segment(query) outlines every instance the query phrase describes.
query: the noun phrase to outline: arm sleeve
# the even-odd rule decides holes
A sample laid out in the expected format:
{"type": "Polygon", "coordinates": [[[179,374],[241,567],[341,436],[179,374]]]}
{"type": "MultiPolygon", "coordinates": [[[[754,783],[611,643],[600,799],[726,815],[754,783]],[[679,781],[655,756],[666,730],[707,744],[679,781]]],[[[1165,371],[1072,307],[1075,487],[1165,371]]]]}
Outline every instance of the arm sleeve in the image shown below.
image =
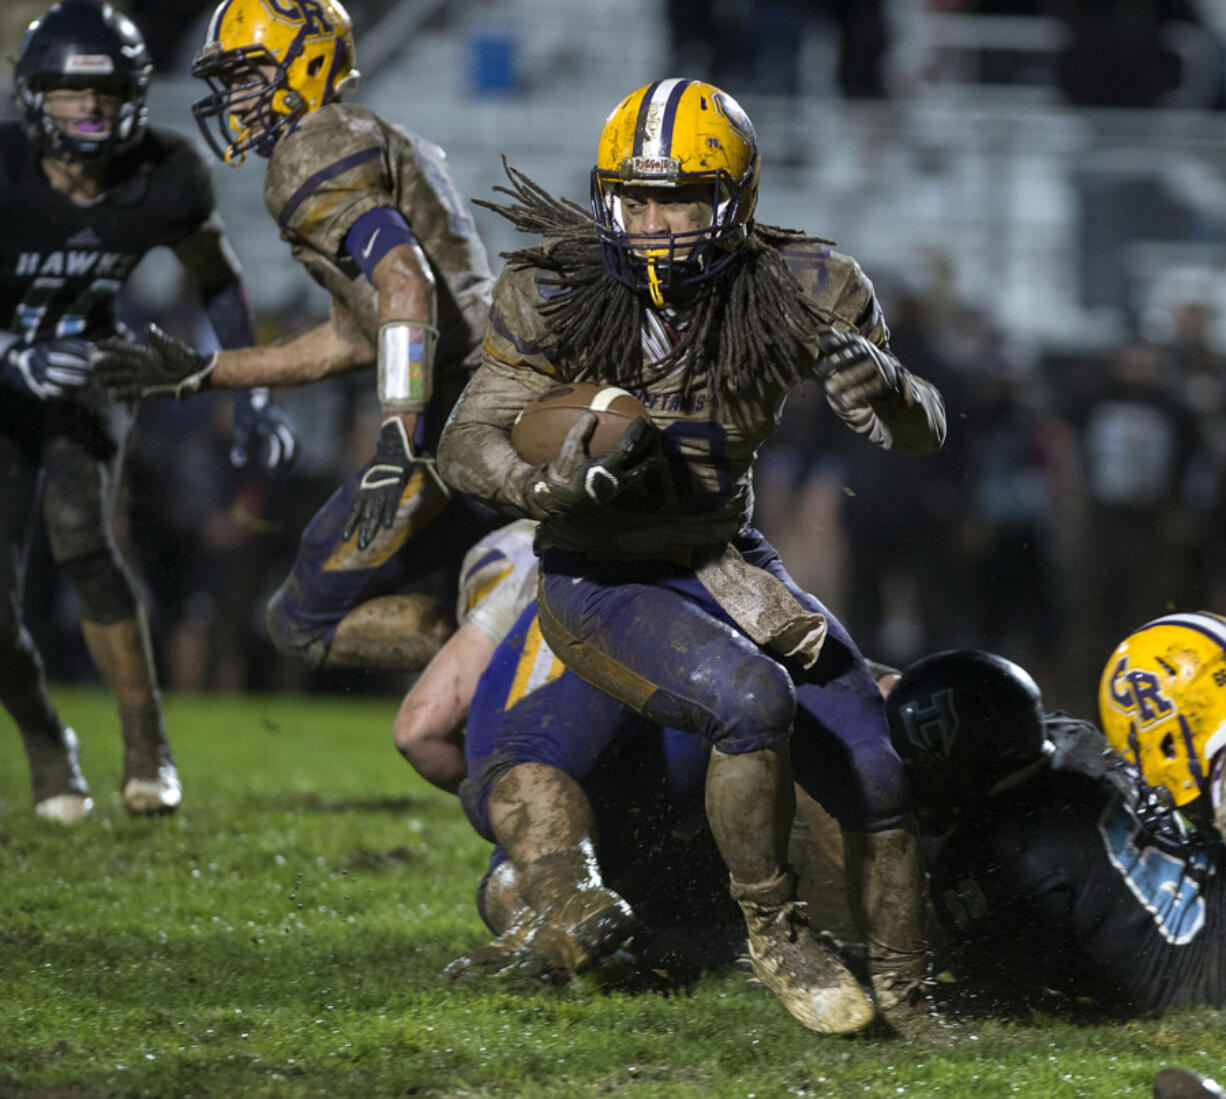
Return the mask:
{"type": "Polygon", "coordinates": [[[367,280],[373,282],[373,273],[379,262],[391,249],[402,244],[415,244],[416,240],[402,214],[393,207],[382,206],[369,210],[358,218],[345,237],[344,248],[364,274],[367,280]]]}

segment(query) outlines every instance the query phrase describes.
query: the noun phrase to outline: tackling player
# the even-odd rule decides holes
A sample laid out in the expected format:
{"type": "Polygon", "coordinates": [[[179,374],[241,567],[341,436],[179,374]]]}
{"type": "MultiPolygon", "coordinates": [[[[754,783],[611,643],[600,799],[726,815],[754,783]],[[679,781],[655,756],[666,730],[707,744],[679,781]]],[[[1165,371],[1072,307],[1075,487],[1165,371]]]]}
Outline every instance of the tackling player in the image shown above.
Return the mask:
{"type": "MultiPolygon", "coordinates": [[[[19,48],[13,79],[20,121],[0,124],[0,473],[4,502],[0,514],[0,699],[18,726],[30,763],[36,814],[69,823],[89,814],[93,803],[77,762],[77,739],[62,723],[46,691],[42,662],[21,619],[22,573],[42,475],[43,513],[53,557],[76,589],[88,651],[117,700],[124,747],[122,801],[129,813],[144,815],[174,811],[182,791],[164,728],[145,616],[110,526],[133,409],[91,386],[91,346],[117,332],[115,296],[148,250],[167,245],[196,277],[216,336],[225,347],[252,342],[252,323],[237,263],[213,209],[213,193],[207,171],[194,149],[176,134],[147,127],[145,98],[151,65],[136,26],[109,6],[81,0],[61,0],[31,24],[19,48]]],[[[257,448],[265,467],[275,471],[293,460],[296,442],[286,420],[261,391],[236,399],[233,461],[242,465],[257,448]]]]}
{"type": "MultiPolygon", "coordinates": [[[[752,457],[772,431],[791,387],[818,379],[841,419],[879,445],[916,453],[936,450],[944,437],[944,410],[935,389],[909,374],[888,351],[888,333],[870,284],[854,261],[815,239],[753,222],[760,167],[751,121],[731,97],[711,84],[670,78],[637,90],[612,111],[600,136],[590,218],[511,171],[517,205],[503,211],[523,228],[545,233],[545,244],[515,253],[497,282],[481,367],[454,410],[439,446],[440,470],[454,487],[513,514],[538,518],[542,576],[538,607],[543,637],[571,669],[657,723],[701,735],[713,745],[705,790],[707,817],[747,925],[754,971],[804,1025],[821,1032],[854,1032],[870,1023],[875,1010],[850,972],[809,928],[784,851],[793,813],[790,744],[793,722],[811,727],[826,762],[820,794],[848,833],[855,901],[865,909],[877,1006],[888,1010],[911,993],[926,969],[920,929],[922,879],[900,762],[890,745],[881,696],[851,637],[816,599],[794,586],[769,544],[750,526],[752,457]],[[626,387],[652,411],[659,437],[632,427],[612,455],[592,460],[585,451],[595,417],[578,422],[554,462],[535,467],[519,459],[508,437],[518,411],[559,381],[599,381],[626,387]],[[664,450],[662,464],[648,457],[656,441],[664,450]]],[[[503,776],[491,794],[491,811],[514,816],[517,803],[553,804],[561,828],[572,800],[551,772],[516,767],[503,776]]],[[[625,926],[621,903],[593,892],[584,923],[599,931],[597,950],[614,947],[625,926]]],[[[579,883],[559,872],[544,884],[565,905],[579,883]]]]}
{"type": "Polygon", "coordinates": [[[1120,645],[1103,674],[1100,712],[1107,739],[1091,724],[1041,710],[1039,690],[1022,668],[991,654],[966,650],[937,654],[908,667],[886,700],[894,739],[913,783],[916,808],[929,852],[932,901],[947,938],[941,961],[971,994],[965,1005],[1011,1010],[1050,1007],[1052,990],[1073,999],[1090,997],[1100,1009],[1127,1015],[1183,1004],[1226,1005],[1226,864],[1214,807],[1220,805],[1226,701],[1218,697],[1226,680],[1226,621],[1208,614],[1187,614],[1152,622],[1120,645]]]}
{"type": "Polygon", "coordinates": [[[331,320],[286,345],[203,355],[152,327],[145,346],[109,343],[95,368],[107,384],[124,395],[185,397],[208,387],[297,384],[376,361],[383,420],[375,456],[332,495],[304,531],[291,573],[268,605],[267,625],[279,649],[314,666],[421,669],[454,628],[449,609],[426,595],[406,593],[409,583],[458,562],[467,548],[496,523],[485,509],[453,494],[438,478],[430,455],[447,413],[477,363],[493,280],[467,204],[452,183],[441,148],[341,98],[358,83],[351,21],[338,0],[223,0],[215,11],[191,71],[212,89],[194,108],[200,127],[216,153],[230,165],[241,164],[251,152],[267,160],[264,200],[293,256],[334,298],[331,320]]]}

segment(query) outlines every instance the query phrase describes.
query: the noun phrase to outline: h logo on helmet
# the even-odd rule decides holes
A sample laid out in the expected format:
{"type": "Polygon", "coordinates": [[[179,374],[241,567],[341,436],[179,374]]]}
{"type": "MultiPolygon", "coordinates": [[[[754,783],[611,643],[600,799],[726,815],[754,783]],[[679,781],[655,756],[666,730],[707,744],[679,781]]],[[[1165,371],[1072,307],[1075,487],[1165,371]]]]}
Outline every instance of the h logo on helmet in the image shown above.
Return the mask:
{"type": "Polygon", "coordinates": [[[333,29],[319,0],[265,0],[271,10],[276,14],[295,22],[301,19],[308,34],[322,34],[331,32],[333,29]]]}
{"type": "Polygon", "coordinates": [[[947,688],[932,693],[923,705],[917,701],[903,703],[899,709],[908,740],[920,754],[916,762],[936,763],[950,758],[959,729],[959,720],[954,704],[952,690],[947,688]]]}
{"type": "Polygon", "coordinates": [[[1154,673],[1141,669],[1129,671],[1127,657],[1123,657],[1117,663],[1110,677],[1110,693],[1112,700],[1124,712],[1136,712],[1139,722],[1143,726],[1168,716],[1174,711],[1174,704],[1162,694],[1159,678],[1154,673]]]}

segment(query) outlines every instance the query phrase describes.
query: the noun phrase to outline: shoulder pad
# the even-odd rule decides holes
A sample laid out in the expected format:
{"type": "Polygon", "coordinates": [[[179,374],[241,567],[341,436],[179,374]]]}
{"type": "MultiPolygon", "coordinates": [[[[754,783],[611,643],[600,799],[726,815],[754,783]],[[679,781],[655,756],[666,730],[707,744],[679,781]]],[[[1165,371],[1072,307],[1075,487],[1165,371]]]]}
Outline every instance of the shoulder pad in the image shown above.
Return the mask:
{"type": "Polygon", "coordinates": [[[267,168],[264,191],[266,207],[283,231],[290,225],[297,210],[310,195],[334,179],[351,172],[383,178],[386,140],[376,116],[369,109],[337,102],[309,113],[293,131],[277,143],[267,168]]]}
{"type": "Polygon", "coordinates": [[[164,223],[169,243],[174,243],[194,230],[210,216],[215,206],[215,195],[210,170],[198,147],[194,142],[171,130],[151,127],[140,144],[123,158],[129,169],[129,175],[110,191],[114,201],[127,205],[147,204],[149,217],[164,223]]]}

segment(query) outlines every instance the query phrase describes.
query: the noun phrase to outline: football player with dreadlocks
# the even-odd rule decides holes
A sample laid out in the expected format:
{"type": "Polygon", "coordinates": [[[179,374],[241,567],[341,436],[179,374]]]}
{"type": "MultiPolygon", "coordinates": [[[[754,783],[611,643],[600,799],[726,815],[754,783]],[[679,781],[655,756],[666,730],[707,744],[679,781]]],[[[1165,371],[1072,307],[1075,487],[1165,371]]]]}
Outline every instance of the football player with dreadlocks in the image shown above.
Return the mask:
{"type": "Polygon", "coordinates": [[[496,523],[485,509],[451,493],[437,475],[431,454],[444,418],[477,363],[493,279],[470,212],[450,177],[441,148],[342,99],[359,82],[351,20],[339,0],[221,0],[191,70],[211,88],[193,107],[201,130],[218,156],[235,166],[252,153],[266,160],[264,200],[294,258],[334,297],[331,320],[286,345],[203,355],[151,327],[144,346],[111,344],[95,369],[115,391],[129,395],[186,397],[204,388],[301,384],[331,372],[376,364],[383,420],[375,454],[322,508],[304,531],[292,572],[270,602],[266,622],[279,649],[314,666],[421,669],[453,629],[449,606],[405,588],[424,576],[455,568],[466,549],[496,523]],[[355,329],[369,355],[353,354],[355,329]]]}
{"type": "MultiPolygon", "coordinates": [[[[794,809],[789,744],[794,722],[811,726],[828,762],[822,792],[848,835],[878,1008],[889,1010],[908,998],[926,971],[920,924],[922,877],[900,761],[890,745],[882,699],[858,650],[841,624],[789,578],[772,547],[750,526],[752,457],[774,429],[789,389],[807,379],[819,381],[840,418],[879,445],[922,454],[942,445],[945,413],[938,393],[896,361],[872,287],[853,260],[819,240],[753,221],[761,164],[750,119],[725,91],[698,81],[671,78],[638,89],[611,112],[599,140],[590,211],[549,196],[519,172],[511,171],[513,206],[499,211],[546,242],[514,253],[496,285],[481,367],[455,408],[439,445],[440,470],[453,486],[512,514],[537,518],[541,569],[538,610],[543,638],[569,668],[657,724],[704,736],[712,745],[705,794],[708,820],[747,926],[754,971],[804,1026],[839,1034],[868,1026],[875,1009],[852,974],[808,925],[785,854],[794,809]],[[651,411],[655,429],[638,420],[611,454],[593,460],[586,452],[595,417],[580,418],[554,461],[537,467],[520,459],[508,436],[519,410],[560,381],[596,381],[625,387],[651,411]]],[[[617,948],[626,901],[587,880],[588,864],[580,845],[551,860],[538,908],[583,892],[587,913],[565,912],[567,926],[596,929],[593,953],[617,948]]],[[[499,778],[491,793],[491,814],[522,830],[564,829],[568,801],[550,771],[515,766],[499,778]]]]}
{"type": "Polygon", "coordinates": [[[958,979],[951,991],[964,1008],[1027,1011],[1052,1005],[1052,992],[1093,1002],[1096,1010],[1119,1014],[1155,1012],[1180,1004],[1226,1005],[1226,870],[1221,839],[1221,763],[1226,736],[1226,621],[1208,614],[1185,614],[1153,621],[1120,644],[1103,673],[1100,698],[1102,727],[1042,709],[1039,689],[1023,669],[994,654],[966,650],[935,654],[907,668],[886,699],[892,734],[908,770],[929,863],[932,902],[946,940],[937,957],[958,979]]]}
{"type": "MultiPolygon", "coordinates": [[[[42,475],[43,511],[52,554],[76,588],[88,650],[117,701],[124,746],[123,805],[133,815],[174,811],[182,791],[164,728],[144,613],[110,527],[133,408],[91,385],[91,348],[117,332],[116,295],[144,254],[167,245],[196,277],[214,334],[225,347],[251,343],[254,329],[239,269],[216,214],[207,169],[191,146],[175,134],[147,127],[145,98],[151,66],[137,27],[106,3],[60,0],[30,26],[19,48],[14,76],[19,121],[0,123],[0,472],[4,502],[0,517],[0,699],[18,726],[30,761],[36,813],[67,823],[89,814],[93,803],[77,762],[75,733],[63,725],[46,691],[43,666],[21,616],[22,573],[42,475]]],[[[296,441],[288,422],[262,391],[237,396],[232,461],[242,466],[253,453],[271,473],[293,462],[296,441]]]]}

